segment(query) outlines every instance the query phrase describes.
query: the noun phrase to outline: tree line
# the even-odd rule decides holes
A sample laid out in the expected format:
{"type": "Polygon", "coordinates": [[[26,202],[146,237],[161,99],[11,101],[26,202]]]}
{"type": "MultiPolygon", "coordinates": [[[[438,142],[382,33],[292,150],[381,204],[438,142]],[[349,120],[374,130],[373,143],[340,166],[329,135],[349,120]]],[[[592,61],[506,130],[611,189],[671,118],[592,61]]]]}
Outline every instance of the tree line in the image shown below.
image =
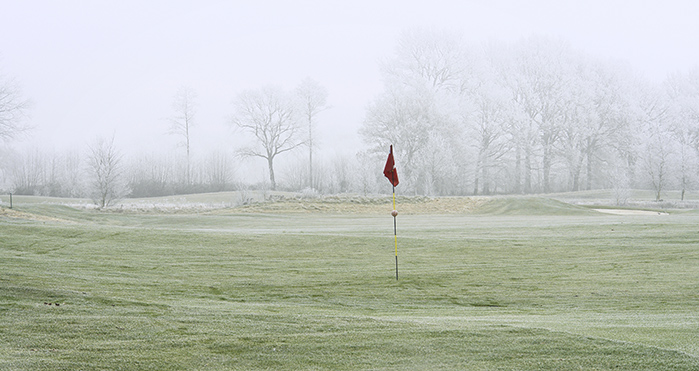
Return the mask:
{"type": "MultiPolygon", "coordinates": [[[[83,149],[58,152],[37,148],[29,149],[22,153],[7,154],[5,159],[8,164],[3,170],[3,176],[10,182],[5,187],[5,192],[21,195],[33,195],[74,198],[90,198],[99,207],[106,207],[123,198],[155,197],[197,193],[249,190],[272,190],[269,180],[254,182],[244,181],[238,172],[236,160],[240,157],[227,152],[215,151],[199,156],[193,156],[188,162],[185,154],[162,154],[156,153],[126,156],[116,146],[112,138],[96,138],[83,149]]],[[[361,185],[361,169],[352,156],[338,155],[333,158],[317,161],[313,169],[315,175],[312,179],[314,187],[309,187],[309,166],[307,157],[290,162],[284,169],[284,176],[278,190],[310,192],[310,195],[354,192],[373,193],[375,188],[361,185]]]]}
{"type": "Polygon", "coordinates": [[[597,189],[654,189],[658,200],[667,188],[686,190],[696,186],[699,167],[699,69],[670,74],[665,81],[654,83],[637,75],[624,63],[598,59],[577,50],[562,40],[535,36],[512,43],[489,43],[468,46],[456,32],[415,29],[403,33],[392,56],[383,63],[384,92],[369,105],[361,131],[370,153],[380,154],[393,143],[402,171],[402,184],[412,192],[421,194],[454,195],[543,193],[597,189]]]}
{"type": "MultiPolygon", "coordinates": [[[[197,92],[185,86],[174,96],[169,134],[175,135],[185,151],[176,155],[141,155],[124,158],[111,140],[97,139],[83,152],[51,154],[35,150],[21,154],[5,152],[2,170],[5,186],[15,193],[70,197],[92,197],[99,206],[107,206],[112,199],[248,189],[286,190],[319,193],[387,193],[381,171],[389,145],[393,145],[403,193],[429,195],[529,194],[612,188],[620,197],[631,188],[654,189],[658,201],[667,189],[692,190],[697,185],[699,170],[699,69],[671,74],[662,82],[653,82],[637,75],[623,62],[598,59],[573,48],[562,39],[534,36],[515,42],[466,43],[459,33],[441,30],[412,29],[402,33],[392,54],[380,65],[384,86],[383,93],[368,102],[359,134],[367,147],[354,154],[319,159],[315,156],[322,112],[330,108],[327,89],[309,77],[292,90],[269,86],[242,91],[234,98],[229,125],[248,137],[248,145],[237,149],[234,154],[215,151],[194,156],[190,148],[190,135],[196,135],[197,92]],[[266,165],[267,180],[253,184],[236,172],[239,162],[248,157],[262,158],[266,165]],[[280,177],[275,159],[302,150],[307,155],[287,163],[280,177]]],[[[15,86],[3,80],[0,91],[0,140],[7,142],[29,128],[21,117],[29,106],[15,86]]]]}

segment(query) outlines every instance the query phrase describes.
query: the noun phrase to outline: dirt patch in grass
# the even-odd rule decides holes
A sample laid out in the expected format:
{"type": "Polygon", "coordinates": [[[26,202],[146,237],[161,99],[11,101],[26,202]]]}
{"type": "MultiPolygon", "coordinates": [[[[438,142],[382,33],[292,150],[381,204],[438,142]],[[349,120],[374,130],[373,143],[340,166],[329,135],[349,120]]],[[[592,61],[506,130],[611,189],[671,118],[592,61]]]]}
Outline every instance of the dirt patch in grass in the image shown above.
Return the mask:
{"type": "Polygon", "coordinates": [[[6,208],[4,207],[0,207],[0,218],[14,220],[22,220],[41,221],[62,222],[63,220],[55,218],[29,213],[13,209],[6,208]]]}

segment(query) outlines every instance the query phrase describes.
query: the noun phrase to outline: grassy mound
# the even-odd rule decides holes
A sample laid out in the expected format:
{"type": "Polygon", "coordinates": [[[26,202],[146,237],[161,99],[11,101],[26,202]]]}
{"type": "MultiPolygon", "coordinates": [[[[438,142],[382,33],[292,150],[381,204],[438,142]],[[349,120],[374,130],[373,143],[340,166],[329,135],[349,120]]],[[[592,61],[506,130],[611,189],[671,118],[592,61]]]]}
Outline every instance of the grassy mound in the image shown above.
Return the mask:
{"type": "MultiPolygon", "coordinates": [[[[99,212],[93,208],[73,207],[68,204],[26,202],[11,213],[9,209],[0,216],[25,219],[48,218],[65,221],[95,221],[102,220],[105,214],[122,214],[126,217],[135,214],[187,214],[204,213],[221,214],[240,213],[297,214],[321,213],[332,214],[359,214],[378,215],[389,214],[394,207],[391,195],[364,196],[350,195],[323,196],[308,198],[292,195],[276,195],[265,200],[238,206],[222,203],[208,203],[211,199],[199,199],[199,203],[193,204],[190,199],[173,200],[168,198],[167,203],[158,203],[159,200],[139,200],[131,205],[124,203],[99,212]]],[[[543,197],[447,197],[399,196],[396,200],[396,207],[400,215],[428,215],[451,214],[478,215],[581,215],[596,213],[589,208],[543,197]]]]}
{"type": "MultiPolygon", "coordinates": [[[[597,214],[594,210],[583,206],[579,206],[548,198],[540,197],[489,197],[485,196],[473,197],[437,197],[411,196],[399,196],[396,201],[396,208],[401,215],[448,214],[501,215],[584,215],[597,214]]],[[[301,212],[352,213],[377,214],[390,213],[393,207],[391,196],[381,196],[368,197],[343,195],[337,196],[318,197],[310,199],[287,197],[244,206],[240,209],[249,212],[292,213],[301,212]]]]}
{"type": "MultiPolygon", "coordinates": [[[[391,195],[381,196],[338,195],[313,198],[285,197],[243,206],[238,210],[248,212],[279,213],[313,213],[317,212],[324,213],[371,214],[389,214],[393,207],[393,201],[391,195]]],[[[396,200],[396,208],[401,215],[438,214],[470,214],[480,206],[487,199],[476,197],[447,197],[435,198],[420,196],[399,196],[396,200]]]]}
{"type": "Polygon", "coordinates": [[[492,198],[473,211],[477,214],[500,215],[576,215],[593,214],[595,212],[587,208],[570,204],[552,199],[535,197],[509,197],[505,198],[492,198]]]}

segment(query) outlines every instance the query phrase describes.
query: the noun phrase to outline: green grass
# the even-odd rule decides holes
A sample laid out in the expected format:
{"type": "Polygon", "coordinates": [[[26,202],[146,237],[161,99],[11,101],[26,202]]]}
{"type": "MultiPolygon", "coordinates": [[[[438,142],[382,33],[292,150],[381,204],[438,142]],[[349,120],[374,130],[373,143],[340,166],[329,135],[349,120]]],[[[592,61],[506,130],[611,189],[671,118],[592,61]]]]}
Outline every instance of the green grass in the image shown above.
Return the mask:
{"type": "Polygon", "coordinates": [[[398,217],[400,280],[394,280],[393,219],[387,215],[335,214],[237,214],[230,210],[196,214],[156,214],[102,213],[41,204],[21,206],[21,211],[62,220],[0,218],[0,370],[101,370],[321,369],[630,370],[695,370],[699,368],[699,214],[683,213],[661,216],[615,216],[565,208],[557,202],[528,200],[499,205],[478,215],[402,215],[398,217]]]}
{"type": "Polygon", "coordinates": [[[532,197],[504,197],[502,198],[494,198],[479,207],[475,212],[477,214],[500,215],[582,215],[594,212],[584,207],[572,205],[567,203],[551,199],[532,197]]]}
{"type": "MultiPolygon", "coordinates": [[[[615,198],[615,191],[608,189],[598,189],[596,190],[581,191],[571,192],[567,192],[555,194],[548,194],[548,196],[558,199],[567,200],[582,200],[586,199],[593,200],[604,200],[611,203],[615,198]]],[[[625,192],[629,200],[642,201],[655,201],[656,195],[654,190],[633,189],[625,192]]],[[[661,192],[661,198],[670,201],[680,201],[682,196],[680,190],[666,190],[661,192]]],[[[699,199],[699,192],[692,190],[685,191],[684,197],[686,201],[695,201],[699,199]]]]}

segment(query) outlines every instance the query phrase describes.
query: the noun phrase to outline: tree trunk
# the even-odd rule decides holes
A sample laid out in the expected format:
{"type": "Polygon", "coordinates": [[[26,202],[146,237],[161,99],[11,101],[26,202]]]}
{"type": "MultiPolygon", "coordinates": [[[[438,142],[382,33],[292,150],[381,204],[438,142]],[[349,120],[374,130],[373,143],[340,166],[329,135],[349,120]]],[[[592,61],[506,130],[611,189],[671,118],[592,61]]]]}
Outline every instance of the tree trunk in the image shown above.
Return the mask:
{"type": "Polygon", "coordinates": [[[532,168],[531,163],[531,152],[529,148],[527,148],[525,152],[525,170],[524,179],[524,194],[528,194],[532,192],[531,179],[532,168]]]}
{"type": "Polygon", "coordinates": [[[274,172],[273,165],[273,157],[271,156],[267,158],[268,162],[269,176],[271,186],[271,190],[276,190],[276,185],[274,172]]]}
{"type": "Polygon", "coordinates": [[[475,174],[474,185],[473,195],[478,195],[479,187],[479,182],[481,163],[481,158],[480,153],[476,164],[475,174]]]}
{"type": "Polygon", "coordinates": [[[579,186],[580,170],[581,169],[577,168],[573,170],[572,183],[571,191],[575,192],[579,190],[579,186]]]}
{"type": "Polygon", "coordinates": [[[580,189],[580,180],[582,169],[582,165],[584,157],[581,155],[578,161],[573,165],[572,174],[572,185],[571,190],[574,191],[579,191],[580,189]]]}
{"type": "Polygon", "coordinates": [[[309,188],[314,189],[315,189],[313,182],[313,154],[312,145],[311,148],[309,151],[309,188]]]}
{"type": "Polygon", "coordinates": [[[186,167],[187,165],[186,174],[186,180],[187,186],[191,185],[192,181],[191,180],[191,171],[190,152],[190,148],[189,127],[189,123],[187,118],[185,118],[185,124],[186,146],[186,167]]]}
{"type": "Polygon", "coordinates": [[[658,176],[658,180],[656,190],[657,190],[656,195],[656,202],[659,202],[661,199],[661,192],[663,188],[663,171],[662,168],[659,172],[658,176]]]}
{"type": "Polygon", "coordinates": [[[628,187],[631,188],[635,185],[635,168],[636,160],[633,156],[629,154],[627,157],[627,169],[628,187]]]}
{"type": "Polygon", "coordinates": [[[588,150],[587,153],[587,173],[586,186],[586,190],[591,190],[592,188],[592,151],[588,150]]]}
{"type": "Polygon", "coordinates": [[[550,178],[551,158],[550,149],[544,146],[543,161],[543,189],[544,193],[550,193],[550,178]]]}
{"type": "Polygon", "coordinates": [[[515,160],[514,181],[514,193],[517,194],[521,193],[521,149],[519,145],[517,145],[516,150],[515,160]]]}
{"type": "Polygon", "coordinates": [[[484,164],[482,171],[483,184],[483,188],[482,193],[485,195],[490,195],[490,189],[489,172],[488,167],[484,164]]]}
{"type": "Polygon", "coordinates": [[[312,121],[312,117],[309,112],[308,122],[309,120],[309,144],[308,142],[309,148],[309,182],[308,186],[310,189],[314,189],[313,176],[313,142],[312,121]]]}

